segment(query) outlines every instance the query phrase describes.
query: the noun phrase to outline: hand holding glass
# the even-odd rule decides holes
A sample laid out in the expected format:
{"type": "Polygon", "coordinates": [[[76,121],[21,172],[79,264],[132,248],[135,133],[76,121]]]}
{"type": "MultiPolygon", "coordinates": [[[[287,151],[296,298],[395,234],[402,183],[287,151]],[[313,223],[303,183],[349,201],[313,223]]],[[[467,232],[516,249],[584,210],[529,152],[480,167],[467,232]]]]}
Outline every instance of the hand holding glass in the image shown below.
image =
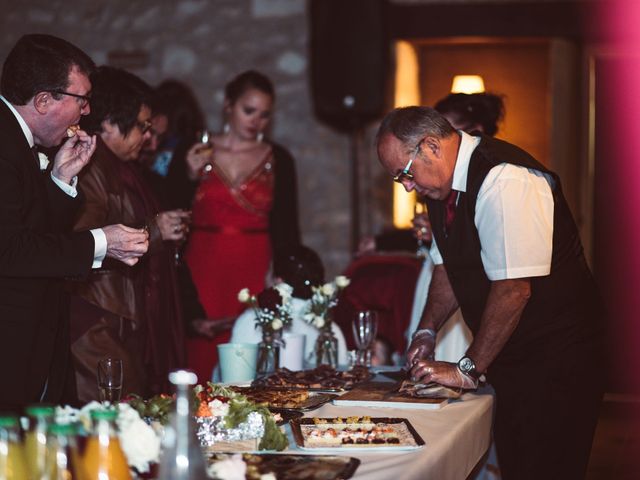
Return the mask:
{"type": "Polygon", "coordinates": [[[377,331],[377,313],[374,311],[362,311],[357,313],[352,325],[353,329],[354,339],[358,351],[357,356],[357,364],[360,365],[371,366],[371,348],[376,337],[377,331]]]}
{"type": "Polygon", "coordinates": [[[121,397],[123,381],[123,365],[121,359],[111,358],[105,358],[100,360],[99,359],[97,370],[98,386],[101,401],[107,401],[113,403],[119,401],[121,397]]]}

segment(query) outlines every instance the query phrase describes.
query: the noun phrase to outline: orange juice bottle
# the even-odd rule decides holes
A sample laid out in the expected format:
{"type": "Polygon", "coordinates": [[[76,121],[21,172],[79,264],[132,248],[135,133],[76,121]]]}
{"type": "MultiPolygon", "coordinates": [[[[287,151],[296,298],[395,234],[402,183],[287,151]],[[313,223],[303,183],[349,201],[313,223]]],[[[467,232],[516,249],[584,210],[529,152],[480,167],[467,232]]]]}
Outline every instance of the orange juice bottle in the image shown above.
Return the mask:
{"type": "Polygon", "coordinates": [[[33,404],[26,407],[25,412],[28,418],[28,428],[26,432],[24,442],[26,462],[31,478],[43,479],[47,478],[45,466],[47,451],[47,432],[49,427],[53,422],[55,412],[55,408],[51,405],[43,404],[33,404]]]}
{"type": "Polygon", "coordinates": [[[0,416],[0,478],[7,480],[26,480],[30,478],[27,471],[23,447],[20,438],[18,418],[12,415],[0,416]]]}
{"type": "Polygon", "coordinates": [[[81,475],[83,466],[80,461],[76,439],[77,433],[76,425],[72,424],[51,424],[48,431],[46,465],[47,479],[54,480],[84,480],[85,476],[81,475]]]}
{"type": "Polygon", "coordinates": [[[104,410],[95,410],[90,413],[93,421],[93,431],[87,440],[83,459],[85,480],[131,480],[131,476],[127,461],[121,447],[118,437],[115,423],[118,413],[113,408],[104,410]]]}

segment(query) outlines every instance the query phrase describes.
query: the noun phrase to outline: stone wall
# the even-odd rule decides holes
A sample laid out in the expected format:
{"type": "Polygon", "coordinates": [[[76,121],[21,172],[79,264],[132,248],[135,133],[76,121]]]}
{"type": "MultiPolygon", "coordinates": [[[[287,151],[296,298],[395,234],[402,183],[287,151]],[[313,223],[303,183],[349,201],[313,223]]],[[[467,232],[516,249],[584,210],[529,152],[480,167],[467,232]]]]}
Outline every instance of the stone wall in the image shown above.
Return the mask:
{"type": "MultiPolygon", "coordinates": [[[[335,274],[349,263],[349,138],[322,125],[314,118],[308,76],[308,23],[305,0],[183,0],[179,1],[127,0],[30,0],[24,1],[0,0],[3,14],[0,18],[0,59],[4,58],[19,36],[25,33],[48,33],[63,37],[87,51],[98,64],[107,63],[109,52],[142,53],[130,56],[133,61],[131,70],[153,85],[167,78],[175,78],[191,84],[207,115],[210,128],[217,131],[220,127],[224,84],[237,73],[249,68],[259,69],[272,78],[277,88],[277,103],[271,137],[291,150],[297,162],[301,220],[304,242],[317,250],[327,265],[329,274],[335,274]]],[[[367,163],[376,166],[375,158],[366,158],[367,163]]]]}

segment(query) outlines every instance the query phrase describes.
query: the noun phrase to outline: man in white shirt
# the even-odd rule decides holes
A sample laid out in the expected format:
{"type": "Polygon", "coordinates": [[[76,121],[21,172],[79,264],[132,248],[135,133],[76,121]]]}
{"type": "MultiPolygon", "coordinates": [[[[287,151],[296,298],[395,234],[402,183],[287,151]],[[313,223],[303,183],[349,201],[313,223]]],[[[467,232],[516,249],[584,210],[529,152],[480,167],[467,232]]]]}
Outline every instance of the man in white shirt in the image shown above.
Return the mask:
{"type": "Polygon", "coordinates": [[[415,190],[426,197],[434,239],[431,252],[435,267],[425,310],[407,354],[412,378],[473,390],[484,373],[496,390],[497,409],[494,431],[502,474],[504,479],[551,478],[576,479],[584,476],[603,389],[600,304],[594,282],[585,260],[577,229],[562,193],[559,178],[518,147],[490,137],[469,135],[453,129],[447,120],[430,107],[409,107],[392,111],[383,121],[378,132],[378,152],[382,165],[408,191],[415,190]],[[458,363],[432,361],[436,332],[459,305],[475,339],[458,363]]]}
{"type": "Polygon", "coordinates": [[[88,162],[95,148],[95,138],[76,128],[80,117],[90,111],[90,73],[95,65],[84,52],[62,39],[47,35],[25,35],[15,45],[5,60],[0,81],[0,382],[0,409],[20,410],[26,403],[40,401],[56,402],[74,399],[73,376],[69,364],[67,304],[61,281],[64,277],[83,276],[109,256],[132,266],[147,251],[147,232],[120,225],[113,225],[91,231],[72,233],[71,227],[74,216],[82,200],[76,189],[77,175],[88,162]],[[73,137],[66,140],[49,166],[47,157],[34,151],[34,146],[57,147],[70,133],[73,137]]]}

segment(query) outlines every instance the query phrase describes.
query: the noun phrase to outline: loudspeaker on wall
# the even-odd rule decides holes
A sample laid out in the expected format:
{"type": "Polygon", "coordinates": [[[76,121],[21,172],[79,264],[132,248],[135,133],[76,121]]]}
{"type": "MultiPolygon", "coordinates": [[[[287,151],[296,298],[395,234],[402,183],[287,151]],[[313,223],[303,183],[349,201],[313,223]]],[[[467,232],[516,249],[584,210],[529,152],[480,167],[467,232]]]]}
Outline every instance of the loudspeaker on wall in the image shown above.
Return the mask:
{"type": "Polygon", "coordinates": [[[387,95],[387,85],[390,55],[390,45],[386,17],[388,6],[387,0],[310,0],[311,40],[310,44],[311,62],[311,85],[315,114],[322,121],[341,131],[350,132],[356,130],[384,113],[387,95]]]}

